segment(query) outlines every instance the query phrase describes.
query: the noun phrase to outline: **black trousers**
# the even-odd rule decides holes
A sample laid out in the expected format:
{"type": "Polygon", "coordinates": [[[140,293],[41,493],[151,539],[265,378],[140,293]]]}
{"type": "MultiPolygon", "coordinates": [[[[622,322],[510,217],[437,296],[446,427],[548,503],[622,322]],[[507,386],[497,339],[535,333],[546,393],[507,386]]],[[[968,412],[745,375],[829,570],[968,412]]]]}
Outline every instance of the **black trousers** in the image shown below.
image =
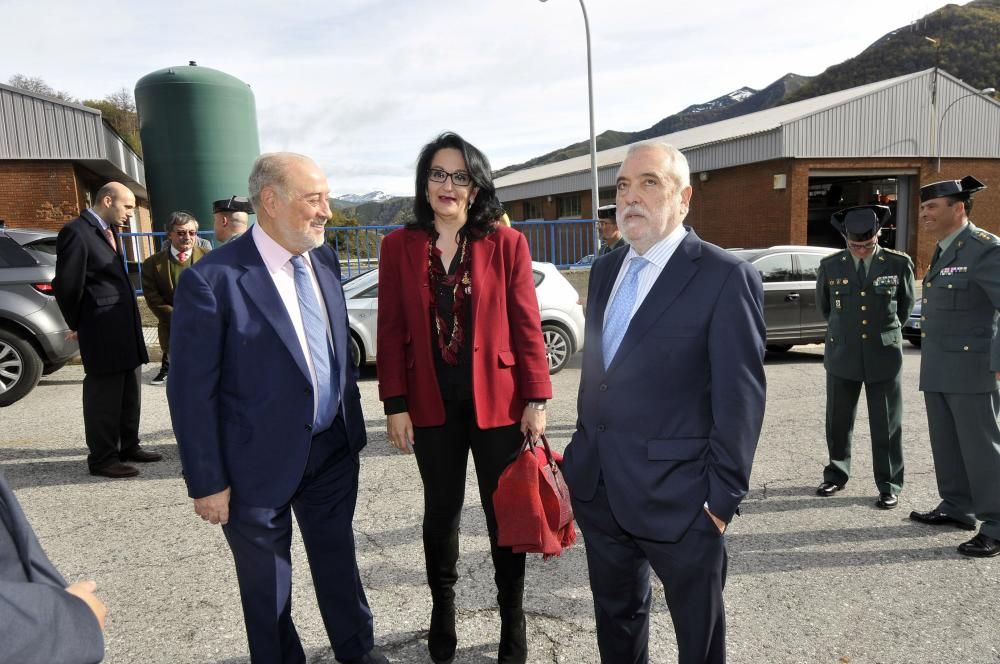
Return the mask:
{"type": "Polygon", "coordinates": [[[259,507],[249,504],[253,497],[232,495],[229,523],[222,527],[234,557],[252,664],[305,664],[306,656],[292,619],[291,594],[292,574],[291,547],[293,510],[303,539],[320,613],[336,659],[360,658],[374,647],[373,618],[361,581],[357,564],[352,523],[356,505],[359,469],[358,455],[349,451],[342,418],[338,415],[332,427],[314,437],[302,480],[290,503],[276,508],[259,507]]]}
{"type": "Polygon", "coordinates": [[[132,370],[108,374],[86,373],[83,383],[83,412],[86,443],[89,450],[87,462],[90,469],[102,468],[120,460],[120,454],[139,444],[140,398],[140,366],[132,370]]]}
{"type": "Polygon", "coordinates": [[[602,480],[593,501],[573,500],[574,515],[585,539],[590,583],[594,599],[598,643],[602,663],[610,664],[645,664],[649,661],[648,650],[649,615],[652,596],[650,577],[651,568],[663,583],[666,599],[675,630],[679,664],[724,664],[726,660],[725,648],[725,615],[723,596],[727,566],[727,556],[723,536],[707,514],[699,514],[680,540],[673,542],[654,541],[636,537],[623,530],[614,517],[602,480]]]}
{"type": "Polygon", "coordinates": [[[464,501],[467,463],[470,449],[474,460],[480,496],[487,524],[498,592],[498,603],[502,609],[520,607],[523,596],[525,554],[516,554],[508,547],[499,548],[496,544],[497,527],[492,497],[501,473],[517,456],[523,440],[519,424],[481,430],[476,424],[473,402],[469,400],[445,401],[445,424],[437,427],[414,427],[414,451],[424,489],[424,513],[423,528],[426,556],[429,549],[446,548],[450,538],[457,538],[464,501]]]}

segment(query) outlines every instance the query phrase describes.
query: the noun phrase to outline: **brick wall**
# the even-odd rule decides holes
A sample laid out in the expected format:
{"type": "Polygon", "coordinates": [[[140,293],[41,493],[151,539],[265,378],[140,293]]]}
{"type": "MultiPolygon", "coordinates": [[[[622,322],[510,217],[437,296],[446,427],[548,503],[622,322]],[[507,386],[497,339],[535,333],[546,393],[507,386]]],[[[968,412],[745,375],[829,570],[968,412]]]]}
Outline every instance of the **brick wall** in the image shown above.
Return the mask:
{"type": "Polygon", "coordinates": [[[9,227],[29,227],[59,230],[65,223],[79,214],[80,196],[72,162],[26,161],[0,161],[0,219],[4,219],[9,227]]]}
{"type": "MultiPolygon", "coordinates": [[[[792,223],[789,212],[792,193],[790,185],[782,190],[774,190],[773,177],[777,174],[788,175],[792,160],[776,160],[708,172],[707,181],[701,182],[698,172],[692,174],[692,193],[691,209],[684,223],[693,226],[700,238],[723,247],[760,247],[791,243],[792,223]]],[[[788,186],[792,182],[788,176],[788,186]]]]}

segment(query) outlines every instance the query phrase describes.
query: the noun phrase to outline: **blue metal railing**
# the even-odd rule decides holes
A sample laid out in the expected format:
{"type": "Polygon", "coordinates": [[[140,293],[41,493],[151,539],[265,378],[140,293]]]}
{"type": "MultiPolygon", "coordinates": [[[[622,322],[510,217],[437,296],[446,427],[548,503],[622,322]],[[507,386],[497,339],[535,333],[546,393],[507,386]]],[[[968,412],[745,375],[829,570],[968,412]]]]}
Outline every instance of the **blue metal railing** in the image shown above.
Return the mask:
{"type": "MultiPolygon", "coordinates": [[[[596,253],[594,226],[593,220],[514,221],[513,227],[526,235],[533,260],[553,263],[558,267],[568,267],[596,253]]],[[[327,227],[327,240],[339,254],[344,279],[376,267],[378,263],[382,237],[396,229],[399,225],[327,227]]],[[[123,259],[138,294],[142,293],[142,260],[163,248],[166,241],[166,232],[151,232],[147,233],[120,233],[125,250],[123,259]]],[[[199,237],[212,241],[213,231],[199,231],[199,237]]]]}

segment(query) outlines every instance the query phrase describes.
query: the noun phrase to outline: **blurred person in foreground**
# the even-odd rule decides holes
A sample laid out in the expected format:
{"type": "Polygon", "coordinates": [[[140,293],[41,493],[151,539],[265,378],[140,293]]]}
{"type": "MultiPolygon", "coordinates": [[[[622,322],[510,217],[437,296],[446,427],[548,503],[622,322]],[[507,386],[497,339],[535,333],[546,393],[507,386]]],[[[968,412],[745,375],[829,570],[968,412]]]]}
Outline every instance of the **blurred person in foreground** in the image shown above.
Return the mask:
{"type": "Polygon", "coordinates": [[[93,664],[102,660],[104,653],[103,633],[107,609],[95,593],[97,585],[92,581],[82,581],[69,585],[47,557],[4,477],[0,473],[0,661],[21,664],[93,664]]]}
{"type": "Polygon", "coordinates": [[[585,539],[601,661],[610,664],[647,663],[651,596],[650,571],[662,581],[675,631],[680,664],[722,664],[726,660],[723,592],[728,564],[724,534],[745,495],[764,414],[765,401],[763,292],[760,276],[750,264],[699,238],[684,222],[692,195],[687,160],[676,148],[661,142],[632,145],[617,173],[617,223],[630,247],[596,259],[592,269],[587,300],[587,330],[579,392],[577,428],[565,452],[563,471],[572,495],[574,513],[585,539]]]}
{"type": "Polygon", "coordinates": [[[307,661],[291,613],[291,548],[293,511],[306,549],[320,613],[337,661],[350,664],[386,663],[374,644],[373,620],[359,574],[352,523],[358,491],[359,453],[367,441],[359,391],[349,359],[347,317],[337,254],[324,242],[329,190],[325,173],[308,157],[291,153],[262,154],[253,165],[248,188],[259,219],[250,232],[214,251],[182,274],[175,296],[171,343],[173,360],[167,393],[186,483],[197,514],[209,523],[221,525],[234,557],[252,663],[300,664],[307,661]]]}
{"type": "Polygon", "coordinates": [[[500,474],[517,455],[526,434],[537,439],[545,430],[545,409],[551,390],[529,250],[523,234],[497,222],[502,213],[486,158],[478,149],[454,133],[444,133],[423,148],[417,163],[414,210],[415,221],[385,237],[381,247],[377,337],[379,394],[384,405],[390,442],[400,451],[414,453],[424,489],[423,540],[428,583],[433,601],[427,645],[433,662],[451,662],[456,648],[454,585],[458,579],[459,527],[465,491],[467,459],[471,450],[490,539],[501,622],[498,663],[523,664],[527,657],[526,621],[522,606],[526,555],[496,545],[497,529],[492,499],[500,474]]]}

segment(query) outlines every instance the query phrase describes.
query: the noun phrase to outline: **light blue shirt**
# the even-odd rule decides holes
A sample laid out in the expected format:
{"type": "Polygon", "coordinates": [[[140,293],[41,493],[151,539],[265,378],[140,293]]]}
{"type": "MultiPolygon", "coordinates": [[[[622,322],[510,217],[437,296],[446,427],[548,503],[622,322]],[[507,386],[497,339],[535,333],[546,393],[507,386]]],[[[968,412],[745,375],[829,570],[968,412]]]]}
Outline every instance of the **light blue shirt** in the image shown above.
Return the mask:
{"type": "MultiPolygon", "coordinates": [[[[649,263],[642,270],[638,277],[636,298],[629,319],[635,314],[676,249],[689,231],[680,223],[670,234],[653,245],[642,257],[649,263]]],[[[634,247],[630,246],[614,283],[608,302],[612,302],[624,278],[631,260],[639,256],[634,247]]],[[[604,323],[606,324],[607,308],[604,323]]]]}

